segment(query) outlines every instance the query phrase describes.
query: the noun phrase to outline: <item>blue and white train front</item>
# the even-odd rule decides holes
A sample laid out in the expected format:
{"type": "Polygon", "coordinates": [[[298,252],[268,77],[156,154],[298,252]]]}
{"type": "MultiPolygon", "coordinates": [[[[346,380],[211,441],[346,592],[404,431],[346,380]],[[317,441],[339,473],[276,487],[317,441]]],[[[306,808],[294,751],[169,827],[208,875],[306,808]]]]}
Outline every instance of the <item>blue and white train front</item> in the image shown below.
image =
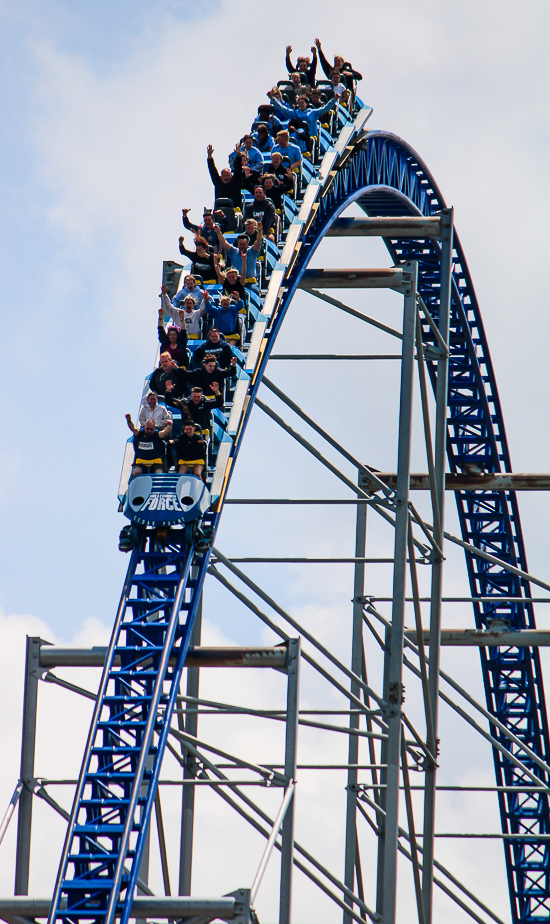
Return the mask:
{"type": "Polygon", "coordinates": [[[176,473],[137,475],[128,486],[124,514],[132,523],[143,526],[171,526],[187,524],[202,517],[211,504],[210,494],[202,479],[192,474],[181,475],[176,473]]]}

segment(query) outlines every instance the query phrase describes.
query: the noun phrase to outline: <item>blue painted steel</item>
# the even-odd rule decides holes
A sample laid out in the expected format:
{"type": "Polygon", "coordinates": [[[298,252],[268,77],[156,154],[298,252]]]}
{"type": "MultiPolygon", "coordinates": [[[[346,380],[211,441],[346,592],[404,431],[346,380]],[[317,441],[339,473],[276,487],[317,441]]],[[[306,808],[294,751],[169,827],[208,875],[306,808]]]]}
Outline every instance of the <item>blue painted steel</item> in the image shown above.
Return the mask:
{"type": "MultiPolygon", "coordinates": [[[[115,913],[126,924],[178,685],[208,561],[208,552],[197,553],[192,546],[157,548],[151,538],[148,552],[143,546],[132,554],[81,773],[52,908],[52,919],[110,924],[115,913]],[[67,895],[68,911],[59,912],[60,895],[67,895]],[[177,655],[172,667],[170,653],[177,655]]],[[[417,154],[401,139],[382,131],[356,137],[344,111],[338,121],[346,133],[341,155],[334,152],[334,174],[322,188],[316,213],[302,240],[271,326],[260,329],[265,339],[258,368],[248,383],[246,410],[234,440],[215,423],[214,451],[228,446],[225,488],[229,482],[267,361],[304,270],[331,223],[354,201],[369,215],[435,215],[445,206],[435,182],[417,154]]],[[[511,470],[499,399],[478,305],[459,241],[455,233],[452,292],[448,448],[451,471],[468,463],[482,465],[489,471],[511,470]]],[[[550,921],[549,858],[547,842],[537,837],[550,833],[549,805],[546,794],[522,794],[521,787],[532,783],[500,753],[493,751],[498,785],[517,787],[515,792],[499,795],[503,832],[525,836],[504,844],[514,923],[550,921]]],[[[488,709],[546,762],[550,755],[540,662],[537,650],[510,648],[480,650],[488,709]]],[[[463,537],[476,546],[526,571],[527,567],[515,494],[490,492],[462,492],[456,495],[463,537]]],[[[514,629],[534,627],[532,605],[500,602],[502,597],[530,595],[529,585],[501,568],[466,553],[472,595],[494,597],[494,602],[474,605],[477,626],[487,626],[493,618],[507,618],[514,629]]],[[[428,240],[386,240],[395,261],[419,261],[419,291],[436,321],[439,307],[439,243],[428,240]]],[[[206,517],[206,524],[215,534],[223,503],[206,517]]],[[[518,751],[522,761],[547,784],[541,769],[518,751]]],[[[516,753],[508,739],[494,732],[503,746],[516,753]]],[[[434,342],[429,326],[422,331],[427,345],[434,342]]],[[[436,381],[437,365],[430,364],[432,383],[436,381]]]]}
{"type": "Polygon", "coordinates": [[[124,515],[133,522],[141,525],[166,526],[192,522],[203,515],[210,505],[210,495],[201,478],[192,474],[182,475],[175,473],[156,473],[156,474],[136,476],[131,482],[127,491],[124,515]]]}
{"type": "Polygon", "coordinates": [[[50,921],[106,923],[116,916],[128,921],[165,746],[210,552],[198,552],[193,544],[158,545],[152,532],[147,539],[144,534],[141,546],[132,553],[102,678],[78,784],[52,904],[50,921]],[[67,897],[67,910],[59,909],[62,896],[67,897]]]}
{"type": "MultiPolygon", "coordinates": [[[[323,194],[315,217],[303,241],[264,352],[263,371],[284,316],[311,257],[333,221],[354,201],[370,216],[435,215],[446,205],[428,169],[412,148],[396,136],[386,132],[369,132],[338,170],[329,191],[323,194]]],[[[468,464],[482,465],[488,471],[512,471],[496,382],[476,296],[457,233],[454,237],[450,341],[448,455],[451,471],[468,464]]],[[[504,845],[514,924],[550,921],[549,842],[543,839],[550,831],[548,795],[521,793],[530,780],[498,751],[493,750],[497,784],[518,788],[514,793],[498,793],[503,833],[518,836],[504,845]]],[[[480,649],[488,710],[546,762],[550,756],[547,716],[538,649],[508,647],[480,649]]],[[[463,539],[524,571],[528,571],[515,492],[457,492],[457,503],[463,539]]],[[[507,619],[514,630],[535,627],[533,605],[500,601],[499,597],[530,596],[529,583],[470,553],[466,554],[472,596],[494,596],[494,602],[473,604],[477,627],[488,627],[493,619],[507,619]]],[[[415,260],[419,263],[419,291],[436,321],[439,307],[440,244],[429,240],[396,239],[385,241],[396,262],[415,260]]],[[[501,733],[492,729],[498,741],[548,785],[545,773],[501,733]]],[[[436,344],[428,324],[422,332],[427,344],[436,344]]],[[[438,370],[433,362],[429,370],[434,384],[438,370]]]]}

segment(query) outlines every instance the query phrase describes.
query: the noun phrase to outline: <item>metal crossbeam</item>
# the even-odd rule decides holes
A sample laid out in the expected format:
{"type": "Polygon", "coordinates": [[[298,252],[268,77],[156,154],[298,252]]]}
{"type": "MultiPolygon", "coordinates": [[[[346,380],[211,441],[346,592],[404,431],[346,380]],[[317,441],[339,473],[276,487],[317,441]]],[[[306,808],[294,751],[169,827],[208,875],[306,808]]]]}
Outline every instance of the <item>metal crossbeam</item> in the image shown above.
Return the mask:
{"type": "Polygon", "coordinates": [[[403,270],[397,267],[375,269],[365,268],[341,269],[337,268],[331,269],[306,269],[303,274],[299,285],[301,289],[346,288],[391,288],[400,292],[407,283],[403,276],[403,270]]]}
{"type": "MultiPolygon", "coordinates": [[[[521,491],[550,491],[550,474],[544,473],[502,473],[468,474],[446,473],[445,478],[445,491],[494,491],[498,492],[521,491]]],[[[410,490],[430,490],[429,474],[420,473],[411,473],[410,480],[410,490]]],[[[396,486],[397,476],[393,473],[377,473],[378,478],[394,490],[396,486]]],[[[360,484],[364,488],[368,488],[368,482],[365,478],[360,484]]]]}
{"type": "Polygon", "coordinates": [[[439,216],[400,216],[392,218],[384,217],[358,218],[337,218],[328,229],[326,235],[328,237],[354,237],[377,236],[388,238],[402,238],[406,237],[423,238],[439,238],[441,234],[441,220],[439,216]]]}
{"type": "MultiPolygon", "coordinates": [[[[494,629],[479,630],[469,629],[442,629],[441,634],[441,645],[446,646],[473,647],[498,647],[529,648],[550,646],[550,631],[531,629],[526,629],[518,631],[510,631],[494,629]]],[[[406,630],[405,636],[416,644],[418,643],[418,633],[414,630],[406,630]]],[[[425,631],[423,636],[425,644],[429,642],[429,632],[425,631]]]]}
{"type": "MultiPolygon", "coordinates": [[[[234,921],[241,913],[243,902],[239,902],[234,896],[215,898],[136,896],[131,906],[131,916],[140,919],[147,919],[151,917],[166,919],[189,919],[198,915],[201,921],[208,921],[217,918],[227,921],[234,921]]],[[[33,919],[46,917],[50,914],[51,900],[47,898],[30,898],[26,897],[16,898],[0,898],[0,919],[12,924],[15,919],[33,919]]],[[[62,904],[62,911],[66,910],[65,900],[62,904]]]]}
{"type": "Polygon", "coordinates": [[[272,354],[269,360],[281,360],[290,361],[297,360],[301,361],[306,360],[331,361],[378,360],[401,360],[401,354],[272,354]]]}
{"type": "MultiPolygon", "coordinates": [[[[288,649],[285,645],[270,647],[189,647],[185,661],[185,667],[269,667],[279,669],[285,669],[288,649]]],[[[96,646],[87,649],[71,648],[60,648],[44,645],[40,648],[40,665],[44,667],[71,666],[88,667],[103,667],[108,651],[108,647],[96,646]]],[[[120,655],[115,655],[113,664],[119,668],[121,662],[120,655]]],[[[168,660],[171,666],[176,663],[175,655],[168,660]]]]}

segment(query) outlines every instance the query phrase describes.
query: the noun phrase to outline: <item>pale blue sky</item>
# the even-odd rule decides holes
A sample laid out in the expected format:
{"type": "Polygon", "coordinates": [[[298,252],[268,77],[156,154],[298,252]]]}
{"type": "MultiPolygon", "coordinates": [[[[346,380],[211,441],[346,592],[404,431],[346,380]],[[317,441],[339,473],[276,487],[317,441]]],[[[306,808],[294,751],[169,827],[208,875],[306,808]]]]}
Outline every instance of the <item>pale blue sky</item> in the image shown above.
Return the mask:
{"type": "MultiPolygon", "coordinates": [[[[84,644],[101,644],[114,617],[127,560],[116,548],[123,519],[116,511],[116,492],[126,435],[124,412],[136,411],[143,377],[153,364],[162,259],[177,259],[181,206],[190,206],[195,219],[213,195],[205,164],[205,146],[212,141],[219,166],[251,120],[267,89],[284,75],[284,46],[306,54],[318,34],[328,55],[343,53],[364,75],[359,95],[375,109],[369,127],[391,130],[411,143],[429,166],[454,213],[483,312],[516,471],[549,471],[548,179],[548,5],[546,0],[487,0],[349,1],[263,4],[257,0],[202,2],[54,2],[0,3],[2,94],[0,98],[0,297],[4,321],[0,350],[8,411],[0,451],[0,610],[6,613],[3,682],[13,704],[1,718],[14,755],[19,728],[21,645],[26,631],[84,644]]],[[[335,381],[321,367],[303,369],[272,363],[268,374],[360,456],[379,468],[395,467],[396,370],[341,368],[335,381]],[[332,395],[335,385],[365,397],[359,413],[344,411],[332,395]]],[[[261,511],[227,509],[218,544],[229,554],[321,554],[352,550],[352,512],[261,511]]],[[[347,658],[347,639],[336,627],[349,608],[351,577],[348,570],[253,568],[252,573],[347,658]]],[[[233,495],[340,493],[329,476],[302,456],[293,475],[275,463],[273,440],[290,456],[290,444],[255,410],[235,479],[233,495]]],[[[393,344],[302,294],[289,315],[279,342],[281,352],[296,349],[307,335],[319,352],[393,352],[393,344]]],[[[257,624],[216,589],[207,588],[206,612],[220,638],[253,643],[264,637],[257,624]]],[[[549,578],[548,499],[537,496],[520,498],[531,570],[549,578]]],[[[324,248],[327,265],[379,265],[389,261],[381,246],[333,241],[324,248]]],[[[398,325],[400,299],[359,292],[352,303],[398,325]]],[[[446,573],[449,591],[464,592],[462,559],[450,551],[446,573]]],[[[369,519],[372,552],[391,551],[391,538],[369,519]]],[[[389,587],[387,573],[369,571],[369,593],[389,587]]],[[[8,800],[17,771],[14,759],[0,780],[8,800]]],[[[471,613],[448,612],[448,624],[471,620],[471,613]]],[[[473,661],[454,659],[457,672],[469,674],[473,661]]],[[[417,467],[423,469],[420,441],[415,444],[417,467]]],[[[452,742],[446,760],[459,756],[452,742]]]]}
{"type": "MultiPolygon", "coordinates": [[[[21,4],[16,14],[6,3],[0,15],[3,36],[0,162],[2,166],[1,289],[5,325],[1,348],[10,405],[26,422],[2,449],[3,574],[0,580],[0,604],[9,612],[30,612],[46,618],[63,633],[85,616],[113,613],[125,564],[115,547],[121,518],[116,515],[115,494],[124,436],[123,412],[135,409],[141,380],[154,354],[154,313],[162,258],[175,257],[181,204],[193,206],[195,216],[211,194],[204,162],[204,147],[213,140],[219,163],[247,125],[265,90],[284,73],[284,44],[305,52],[318,32],[328,53],[341,49],[364,74],[361,95],[376,109],[370,125],[396,131],[419,149],[452,205],[484,311],[509,428],[516,413],[536,428],[546,393],[531,378],[538,362],[546,375],[544,291],[537,285],[544,257],[547,138],[547,5],[531,1],[519,11],[513,3],[455,4],[425,0],[419,4],[350,2],[344,23],[330,3],[278,4],[282,16],[263,18],[261,4],[159,2],[21,4]],[[533,316],[534,338],[524,321],[533,316]]],[[[512,449],[524,469],[545,468],[543,460],[529,464],[528,433],[512,449]]],[[[548,448],[544,431],[536,440],[548,448]]]]}

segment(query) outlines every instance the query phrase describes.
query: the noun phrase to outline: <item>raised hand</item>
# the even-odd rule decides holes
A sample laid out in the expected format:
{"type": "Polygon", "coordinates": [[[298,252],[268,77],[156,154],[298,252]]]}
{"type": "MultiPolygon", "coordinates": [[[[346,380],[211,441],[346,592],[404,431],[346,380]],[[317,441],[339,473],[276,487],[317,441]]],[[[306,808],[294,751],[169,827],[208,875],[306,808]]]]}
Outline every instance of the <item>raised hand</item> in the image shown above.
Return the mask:
{"type": "Polygon", "coordinates": [[[321,49],[321,44],[319,38],[316,38],[314,44],[315,42],[315,45],[320,52],[321,49]]]}
{"type": "Polygon", "coordinates": [[[212,145],[210,143],[207,147],[207,154],[208,158],[212,157],[213,153],[214,150],[212,145]]]}
{"type": "Polygon", "coordinates": [[[316,47],[314,46],[312,46],[310,50],[311,50],[311,51],[315,56],[316,52],[316,47]]]}
{"type": "Polygon", "coordinates": [[[159,322],[161,322],[163,317],[164,311],[164,310],[162,307],[158,309],[159,322]]]}
{"type": "Polygon", "coordinates": [[[184,238],[185,237],[181,236],[179,238],[179,243],[182,244],[183,244],[184,240],[184,238]]]}
{"type": "Polygon", "coordinates": [[[291,45],[287,45],[286,48],[286,53],[289,54],[293,51],[291,50],[293,50],[291,45]]]}
{"type": "Polygon", "coordinates": [[[161,293],[163,294],[167,294],[167,288],[165,284],[163,283],[161,286],[161,293]]]}
{"type": "Polygon", "coordinates": [[[131,415],[132,414],[128,413],[124,415],[126,420],[129,421],[131,420],[131,415]]]}
{"type": "Polygon", "coordinates": [[[188,213],[191,210],[188,208],[182,208],[182,216],[185,217],[186,217],[188,213]]]}
{"type": "Polygon", "coordinates": [[[211,387],[213,391],[216,396],[219,395],[219,383],[215,381],[211,382],[211,387]]]}

